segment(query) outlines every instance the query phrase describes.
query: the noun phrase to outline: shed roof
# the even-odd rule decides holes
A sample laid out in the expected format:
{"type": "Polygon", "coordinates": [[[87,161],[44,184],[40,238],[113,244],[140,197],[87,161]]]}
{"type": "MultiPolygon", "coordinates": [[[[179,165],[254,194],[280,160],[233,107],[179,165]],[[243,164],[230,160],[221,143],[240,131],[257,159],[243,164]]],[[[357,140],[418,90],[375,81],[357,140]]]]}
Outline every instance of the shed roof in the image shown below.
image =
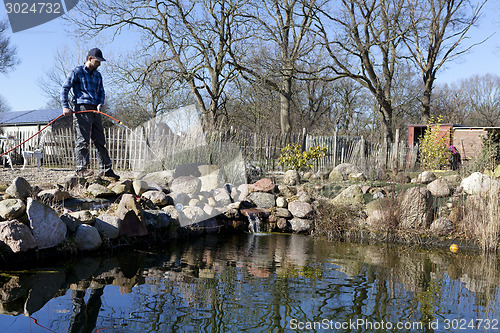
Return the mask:
{"type": "Polygon", "coordinates": [[[0,126],[17,125],[30,125],[47,124],[55,118],[62,114],[62,109],[47,109],[43,110],[17,111],[12,112],[8,112],[0,113],[0,126]]]}

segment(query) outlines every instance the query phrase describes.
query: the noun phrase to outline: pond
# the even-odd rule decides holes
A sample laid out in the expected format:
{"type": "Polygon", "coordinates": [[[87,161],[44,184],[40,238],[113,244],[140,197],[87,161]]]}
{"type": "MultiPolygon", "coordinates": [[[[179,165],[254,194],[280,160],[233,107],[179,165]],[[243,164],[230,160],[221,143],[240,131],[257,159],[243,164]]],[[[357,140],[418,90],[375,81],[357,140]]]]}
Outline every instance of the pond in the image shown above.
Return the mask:
{"type": "Polygon", "coordinates": [[[27,271],[0,272],[0,326],[3,332],[293,332],[459,332],[500,332],[500,262],[497,256],[483,256],[478,253],[451,252],[390,245],[366,245],[318,240],[309,236],[272,234],[266,235],[244,234],[240,235],[210,236],[169,244],[160,252],[135,251],[108,258],[81,258],[63,267],[45,267],[27,271]]]}

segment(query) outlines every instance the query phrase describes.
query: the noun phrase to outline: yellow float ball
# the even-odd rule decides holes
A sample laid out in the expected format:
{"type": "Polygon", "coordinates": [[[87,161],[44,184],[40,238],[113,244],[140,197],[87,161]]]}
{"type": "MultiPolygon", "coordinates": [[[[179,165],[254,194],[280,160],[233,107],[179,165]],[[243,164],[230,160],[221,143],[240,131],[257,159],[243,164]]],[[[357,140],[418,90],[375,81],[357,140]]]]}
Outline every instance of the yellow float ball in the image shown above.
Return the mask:
{"type": "Polygon", "coordinates": [[[453,243],[450,247],[450,251],[454,253],[456,253],[460,250],[459,249],[458,245],[454,244],[453,243]]]}

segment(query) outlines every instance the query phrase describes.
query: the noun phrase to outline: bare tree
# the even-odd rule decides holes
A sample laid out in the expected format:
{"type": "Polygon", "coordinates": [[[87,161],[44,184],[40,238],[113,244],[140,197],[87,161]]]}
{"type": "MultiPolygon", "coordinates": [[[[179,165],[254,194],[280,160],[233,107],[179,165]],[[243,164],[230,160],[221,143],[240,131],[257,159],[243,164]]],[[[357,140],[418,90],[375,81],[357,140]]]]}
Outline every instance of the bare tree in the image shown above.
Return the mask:
{"type": "MultiPolygon", "coordinates": [[[[423,88],[421,104],[421,122],[426,124],[430,114],[431,96],[436,75],[443,65],[465,53],[479,43],[471,44],[464,46],[469,30],[477,23],[482,9],[487,0],[481,1],[477,5],[473,5],[470,0],[429,0],[417,1],[409,0],[407,14],[411,22],[409,26],[408,33],[404,33],[404,41],[411,55],[413,61],[419,69],[423,82],[423,88]]],[[[402,28],[406,31],[407,27],[402,28]]]]}
{"type": "Polygon", "coordinates": [[[242,4],[236,1],[218,0],[175,0],[159,1],[111,0],[105,1],[97,0],[79,1],[77,15],[70,20],[78,26],[80,34],[94,36],[105,31],[112,31],[115,35],[126,29],[135,29],[143,33],[143,54],[163,54],[168,56],[155,62],[175,63],[175,67],[168,69],[177,75],[177,79],[188,84],[201,112],[204,125],[212,129],[218,121],[225,98],[225,88],[237,75],[236,69],[228,67],[228,50],[233,41],[245,37],[245,30],[236,28],[235,16],[242,4]]]}
{"type": "Polygon", "coordinates": [[[9,37],[5,33],[7,29],[8,25],[6,20],[0,20],[0,74],[2,73],[4,74],[10,69],[17,65],[20,62],[16,55],[16,48],[12,45],[9,37]]]}
{"type": "Polygon", "coordinates": [[[6,100],[1,94],[0,96],[0,113],[7,112],[11,111],[12,109],[11,107],[6,100]]]}
{"type": "Polygon", "coordinates": [[[280,129],[282,134],[289,133],[291,129],[291,118],[290,113],[293,97],[293,83],[298,77],[299,64],[315,47],[314,37],[310,30],[314,15],[316,1],[296,0],[254,0],[243,16],[250,19],[255,25],[255,37],[250,49],[243,51],[241,47],[237,50],[233,49],[233,59],[236,66],[248,80],[256,84],[263,84],[280,95],[280,129]]]}
{"type": "Polygon", "coordinates": [[[392,100],[393,80],[402,55],[402,40],[400,29],[403,24],[405,4],[405,0],[341,0],[337,7],[332,7],[330,13],[323,9],[317,20],[319,31],[324,40],[324,45],[333,62],[331,67],[338,77],[348,77],[355,80],[368,89],[377,101],[383,135],[386,140],[392,142],[393,110],[392,100]]]}

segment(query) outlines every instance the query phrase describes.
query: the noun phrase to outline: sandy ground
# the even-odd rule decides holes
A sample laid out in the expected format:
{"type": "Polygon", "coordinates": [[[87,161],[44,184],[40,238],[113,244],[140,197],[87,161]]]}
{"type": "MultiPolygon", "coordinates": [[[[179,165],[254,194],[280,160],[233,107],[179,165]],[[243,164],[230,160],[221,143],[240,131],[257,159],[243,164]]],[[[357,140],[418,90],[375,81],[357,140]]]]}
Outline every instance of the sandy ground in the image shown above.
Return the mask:
{"type": "MultiPolygon", "coordinates": [[[[36,167],[27,167],[23,170],[20,166],[15,166],[14,171],[9,167],[4,167],[0,166],[0,185],[9,186],[16,177],[22,177],[28,181],[32,186],[35,185],[42,187],[51,187],[61,179],[64,177],[71,175],[75,175],[75,171],[72,169],[50,168],[43,168],[39,171],[36,167]]],[[[130,171],[116,171],[117,174],[121,176],[121,179],[134,179],[134,174],[130,171]]],[[[98,175],[98,170],[94,170],[94,174],[98,175]]]]}

